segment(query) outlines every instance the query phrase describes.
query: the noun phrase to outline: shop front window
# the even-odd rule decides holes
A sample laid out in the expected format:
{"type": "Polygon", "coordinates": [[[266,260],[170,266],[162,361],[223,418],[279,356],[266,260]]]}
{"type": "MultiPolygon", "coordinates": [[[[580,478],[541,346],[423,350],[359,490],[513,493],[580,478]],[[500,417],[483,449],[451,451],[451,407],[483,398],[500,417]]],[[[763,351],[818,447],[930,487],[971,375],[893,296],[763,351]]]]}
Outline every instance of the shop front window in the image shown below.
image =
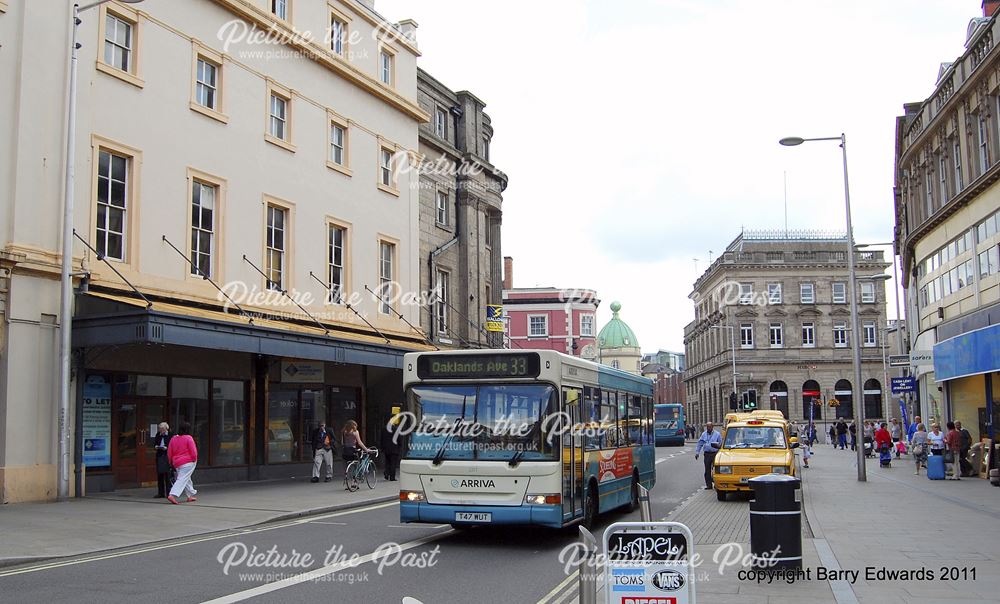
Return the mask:
{"type": "Polygon", "coordinates": [[[220,466],[246,465],[246,406],[244,382],[236,381],[212,380],[212,408],[213,448],[212,465],[220,466]]]}
{"type": "Polygon", "coordinates": [[[302,389],[301,394],[302,435],[304,440],[309,442],[310,446],[300,447],[300,460],[305,461],[312,461],[313,456],[311,442],[313,432],[318,428],[321,422],[326,422],[328,417],[328,407],[322,389],[302,389]]]}
{"type": "Polygon", "coordinates": [[[298,389],[291,389],[271,388],[268,397],[268,407],[266,436],[267,446],[267,463],[279,463],[293,461],[297,459],[299,420],[298,389]]]}
{"type": "Polygon", "coordinates": [[[171,383],[171,391],[172,407],[170,424],[172,433],[176,434],[181,424],[187,421],[191,426],[191,434],[198,448],[203,453],[209,451],[209,383],[208,379],[188,378],[172,378],[171,383]]]}

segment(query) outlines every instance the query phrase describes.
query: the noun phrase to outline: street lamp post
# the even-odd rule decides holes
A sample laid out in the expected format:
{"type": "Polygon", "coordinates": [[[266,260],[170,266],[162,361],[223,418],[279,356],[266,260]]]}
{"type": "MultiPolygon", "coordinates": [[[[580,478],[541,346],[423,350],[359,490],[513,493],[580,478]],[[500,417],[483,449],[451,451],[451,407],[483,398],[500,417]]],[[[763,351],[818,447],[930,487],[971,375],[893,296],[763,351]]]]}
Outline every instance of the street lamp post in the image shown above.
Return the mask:
{"type": "MultiPolygon", "coordinates": [[[[846,150],[846,136],[843,132],[840,136],[811,138],[787,137],[778,142],[784,146],[797,146],[804,142],[821,141],[839,141],[842,150],[847,238],[847,257],[849,277],[850,312],[853,337],[851,336],[854,380],[852,388],[855,423],[859,431],[864,424],[864,413],[861,362],[861,351],[859,339],[860,332],[859,325],[854,241],[850,203],[848,169],[846,150]]],[[[857,480],[867,481],[864,448],[860,445],[856,448],[857,458],[857,480]]]]}
{"type": "MultiPolygon", "coordinates": [[[[62,254],[60,292],[59,370],[60,375],[57,417],[59,434],[57,469],[57,496],[60,501],[69,498],[69,475],[71,448],[71,431],[69,423],[71,368],[72,299],[73,293],[72,281],[73,229],[74,220],[75,152],[76,138],[75,134],[78,62],[80,13],[103,4],[110,0],[98,0],[85,5],[74,4],[72,11],[72,38],[70,50],[70,74],[67,103],[63,223],[61,247],[62,254]]],[[[127,3],[134,4],[143,0],[121,0],[127,3]]]]}

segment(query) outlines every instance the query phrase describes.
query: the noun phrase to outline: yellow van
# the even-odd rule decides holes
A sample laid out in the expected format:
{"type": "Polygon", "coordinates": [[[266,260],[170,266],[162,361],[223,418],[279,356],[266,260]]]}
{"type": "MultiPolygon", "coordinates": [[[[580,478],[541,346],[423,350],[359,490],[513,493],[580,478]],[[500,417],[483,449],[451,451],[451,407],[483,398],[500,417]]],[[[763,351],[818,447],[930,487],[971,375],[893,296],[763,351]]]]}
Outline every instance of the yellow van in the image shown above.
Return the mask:
{"type": "Polygon", "coordinates": [[[796,475],[793,449],[799,446],[797,441],[791,437],[787,422],[781,418],[752,416],[735,419],[727,424],[722,434],[722,447],[714,459],[713,478],[718,499],[723,502],[729,492],[750,491],[748,480],[753,477],[771,473],[796,475]]]}

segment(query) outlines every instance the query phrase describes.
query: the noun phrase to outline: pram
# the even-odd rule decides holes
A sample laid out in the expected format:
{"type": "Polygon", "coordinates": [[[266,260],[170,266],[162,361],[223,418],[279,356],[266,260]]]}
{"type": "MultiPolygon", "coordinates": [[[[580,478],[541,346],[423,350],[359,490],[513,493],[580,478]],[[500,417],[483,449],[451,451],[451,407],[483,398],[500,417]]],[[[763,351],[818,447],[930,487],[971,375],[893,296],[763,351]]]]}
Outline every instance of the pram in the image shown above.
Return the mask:
{"type": "Polygon", "coordinates": [[[880,448],[880,453],[879,458],[881,467],[890,467],[892,458],[892,447],[887,443],[883,443],[880,448]]]}
{"type": "Polygon", "coordinates": [[[873,440],[871,436],[865,436],[863,439],[863,444],[865,457],[871,457],[874,451],[873,440]]]}

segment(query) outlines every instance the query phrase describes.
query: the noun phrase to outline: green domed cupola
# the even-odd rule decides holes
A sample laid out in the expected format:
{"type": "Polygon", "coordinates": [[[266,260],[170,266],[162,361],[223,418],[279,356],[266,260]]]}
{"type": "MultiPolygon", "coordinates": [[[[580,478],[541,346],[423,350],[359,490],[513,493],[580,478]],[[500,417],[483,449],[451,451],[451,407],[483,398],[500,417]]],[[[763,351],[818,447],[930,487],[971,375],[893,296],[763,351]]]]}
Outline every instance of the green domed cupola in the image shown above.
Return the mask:
{"type": "Polygon", "coordinates": [[[611,303],[610,307],[613,313],[613,317],[600,331],[598,337],[598,346],[603,349],[616,348],[638,348],[639,344],[637,338],[632,330],[624,321],[619,318],[619,312],[622,306],[620,302],[616,301],[611,303]]]}

